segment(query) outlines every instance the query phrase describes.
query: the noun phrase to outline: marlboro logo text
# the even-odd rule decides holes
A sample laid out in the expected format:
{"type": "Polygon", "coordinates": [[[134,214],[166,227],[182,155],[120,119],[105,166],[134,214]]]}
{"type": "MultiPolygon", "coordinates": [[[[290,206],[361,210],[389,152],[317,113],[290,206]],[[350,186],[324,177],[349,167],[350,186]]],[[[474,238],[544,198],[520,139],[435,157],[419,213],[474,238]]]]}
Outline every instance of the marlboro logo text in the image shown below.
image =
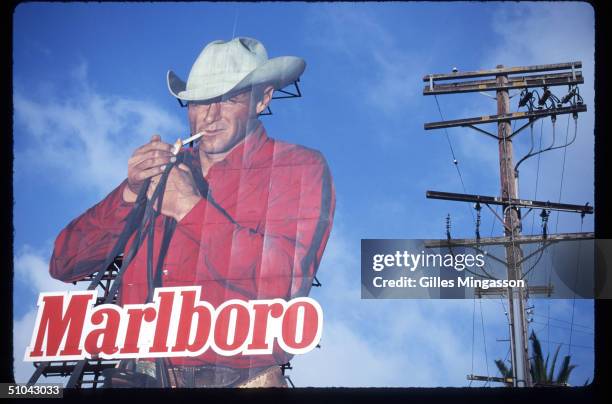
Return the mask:
{"type": "Polygon", "coordinates": [[[315,348],[321,337],[323,316],[321,307],[314,299],[303,297],[286,301],[282,299],[244,301],[235,299],[227,301],[216,308],[206,301],[200,301],[201,287],[190,287],[156,288],[152,303],[120,306],[109,304],[93,306],[97,296],[95,291],[51,293],[41,293],[38,302],[38,313],[31,341],[25,353],[25,361],[75,360],[97,358],[107,359],[199,356],[209,349],[223,356],[268,354],[272,353],[274,341],[286,352],[292,354],[303,354],[315,348]]]}

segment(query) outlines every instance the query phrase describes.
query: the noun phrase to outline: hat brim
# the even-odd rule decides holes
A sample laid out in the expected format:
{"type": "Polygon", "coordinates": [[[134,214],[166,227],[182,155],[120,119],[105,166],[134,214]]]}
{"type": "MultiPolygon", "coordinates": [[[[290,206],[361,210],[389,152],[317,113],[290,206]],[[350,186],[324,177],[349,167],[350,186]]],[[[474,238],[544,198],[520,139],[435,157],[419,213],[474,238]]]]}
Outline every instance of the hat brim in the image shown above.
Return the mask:
{"type": "Polygon", "coordinates": [[[259,84],[267,83],[274,87],[275,90],[281,89],[294,82],[298,79],[305,69],[305,61],[300,58],[292,56],[285,56],[270,59],[265,63],[254,70],[237,83],[228,89],[229,86],[211,82],[209,86],[186,90],[186,82],[181,79],[170,69],[167,74],[167,83],[170,93],[175,97],[184,101],[205,101],[214,99],[229,93],[234,92],[259,84]]]}

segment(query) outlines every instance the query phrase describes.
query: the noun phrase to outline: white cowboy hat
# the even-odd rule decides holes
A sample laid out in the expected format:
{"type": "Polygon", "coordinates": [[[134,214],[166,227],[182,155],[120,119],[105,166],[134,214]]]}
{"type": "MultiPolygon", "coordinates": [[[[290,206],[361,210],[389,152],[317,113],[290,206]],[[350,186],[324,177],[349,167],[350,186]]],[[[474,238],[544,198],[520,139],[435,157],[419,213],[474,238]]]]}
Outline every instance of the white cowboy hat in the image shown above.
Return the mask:
{"type": "Polygon", "coordinates": [[[182,80],[170,69],[167,74],[167,82],[170,93],[179,100],[190,101],[207,101],[231,92],[235,92],[256,84],[268,83],[276,89],[280,89],[297,80],[305,68],[305,60],[292,56],[285,56],[268,59],[267,53],[263,45],[255,39],[244,37],[239,37],[228,41],[217,40],[206,45],[192,66],[186,83],[182,80]]]}

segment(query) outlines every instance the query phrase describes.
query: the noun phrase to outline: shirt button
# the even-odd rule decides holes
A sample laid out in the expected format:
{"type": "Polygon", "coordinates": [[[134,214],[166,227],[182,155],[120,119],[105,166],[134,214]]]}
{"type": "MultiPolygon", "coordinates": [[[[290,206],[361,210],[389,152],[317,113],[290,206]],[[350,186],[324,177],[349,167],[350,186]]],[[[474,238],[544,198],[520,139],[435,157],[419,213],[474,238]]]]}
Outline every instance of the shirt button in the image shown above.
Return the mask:
{"type": "Polygon", "coordinates": [[[163,270],[162,271],[164,276],[167,276],[168,275],[168,271],[169,270],[165,269],[163,270]]]}

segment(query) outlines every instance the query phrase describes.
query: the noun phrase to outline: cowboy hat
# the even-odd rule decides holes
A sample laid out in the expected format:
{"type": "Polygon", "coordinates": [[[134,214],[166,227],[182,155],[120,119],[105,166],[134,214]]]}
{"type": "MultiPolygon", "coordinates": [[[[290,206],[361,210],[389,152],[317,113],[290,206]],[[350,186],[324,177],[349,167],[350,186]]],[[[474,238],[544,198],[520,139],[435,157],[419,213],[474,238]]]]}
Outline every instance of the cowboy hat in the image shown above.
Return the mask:
{"type": "Polygon", "coordinates": [[[182,80],[170,69],[167,74],[167,83],[170,93],[179,100],[188,101],[205,101],[217,98],[228,93],[233,93],[257,84],[269,83],[276,89],[280,89],[297,80],[305,68],[305,61],[299,57],[285,56],[268,59],[267,53],[263,45],[255,39],[244,37],[239,37],[229,41],[217,40],[206,45],[192,66],[186,83],[182,80]]]}

